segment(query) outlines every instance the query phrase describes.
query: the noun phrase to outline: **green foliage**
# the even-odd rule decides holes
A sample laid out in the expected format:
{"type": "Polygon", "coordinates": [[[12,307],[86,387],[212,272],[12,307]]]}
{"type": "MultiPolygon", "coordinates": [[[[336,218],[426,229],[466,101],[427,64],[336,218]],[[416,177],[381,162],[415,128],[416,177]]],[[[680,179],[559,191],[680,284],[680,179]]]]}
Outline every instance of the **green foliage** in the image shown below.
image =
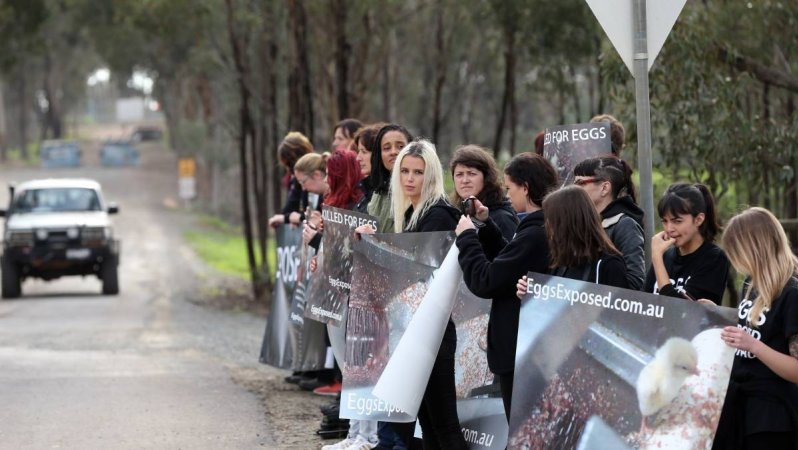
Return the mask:
{"type": "MultiPolygon", "coordinates": [[[[240,230],[219,219],[205,216],[199,219],[206,229],[199,231],[185,231],[184,237],[200,258],[213,268],[223,273],[243,279],[249,280],[250,276],[246,253],[246,245],[240,230]]],[[[276,252],[269,252],[268,256],[269,260],[270,278],[274,278],[276,267],[276,252]]],[[[269,248],[274,248],[274,239],[270,238],[269,248]]],[[[259,260],[260,255],[256,255],[259,260]]]]}

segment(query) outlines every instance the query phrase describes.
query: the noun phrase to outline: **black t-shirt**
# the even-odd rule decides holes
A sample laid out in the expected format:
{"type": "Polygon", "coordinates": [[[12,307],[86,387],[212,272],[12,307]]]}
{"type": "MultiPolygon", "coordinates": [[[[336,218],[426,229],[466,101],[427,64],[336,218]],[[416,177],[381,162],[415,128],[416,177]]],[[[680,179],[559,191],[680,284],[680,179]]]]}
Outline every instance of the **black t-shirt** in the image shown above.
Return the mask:
{"type": "Polygon", "coordinates": [[[704,298],[708,299],[719,305],[722,299],[729,271],[729,261],[722,249],[713,243],[705,241],[697,250],[687,255],[680,255],[676,247],[669,248],[663,256],[664,264],[672,284],[661,288],[656,285],[656,277],[652,266],[649,270],[644,285],[643,291],[679,298],[688,298],[682,293],[687,292],[689,296],[697,300],[704,298]]]}
{"type": "MultiPolygon", "coordinates": [[[[771,389],[775,389],[778,398],[747,397],[745,421],[745,435],[762,432],[792,431],[793,427],[790,416],[783,403],[786,399],[798,399],[798,388],[775,373],[757,358],[748,352],[736,349],[731,378],[738,382],[754,381],[767,381],[771,389]]],[[[793,277],[768,310],[764,310],[759,316],[759,320],[755,321],[756,327],[751,327],[747,320],[757,294],[753,290],[746,295],[747,285],[743,290],[744,297],[738,308],[738,327],[744,328],[747,332],[774,350],[784,354],[789,354],[789,339],[798,333],[798,280],[793,277]]]]}

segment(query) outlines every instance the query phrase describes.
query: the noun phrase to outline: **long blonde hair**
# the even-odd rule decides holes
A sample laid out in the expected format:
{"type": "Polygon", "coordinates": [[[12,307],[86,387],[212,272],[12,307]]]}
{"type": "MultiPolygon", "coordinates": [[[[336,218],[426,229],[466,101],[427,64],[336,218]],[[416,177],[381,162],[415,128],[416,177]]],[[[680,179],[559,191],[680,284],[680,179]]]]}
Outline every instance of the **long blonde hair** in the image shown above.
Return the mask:
{"type": "Polygon", "coordinates": [[[446,198],[443,180],[443,170],[434,145],[430,141],[423,139],[418,139],[411,142],[401,150],[395,161],[391,174],[392,207],[394,216],[394,231],[399,233],[406,229],[411,229],[415,227],[422,216],[438,201],[446,198]],[[425,166],[420,200],[411,217],[407,227],[404,226],[405,211],[411,206],[411,201],[404,193],[400,182],[401,163],[406,156],[418,157],[424,160],[425,166]]]}
{"type": "Polygon", "coordinates": [[[727,226],[722,239],[722,243],[731,263],[737,271],[750,276],[751,283],[744,296],[748,296],[752,289],[756,289],[757,295],[748,317],[748,323],[755,328],[761,312],[771,308],[772,303],[781,292],[790,279],[798,273],[798,259],[792,252],[789,241],[781,225],[773,214],[764,208],[751,207],[732,218],[727,226]]]}

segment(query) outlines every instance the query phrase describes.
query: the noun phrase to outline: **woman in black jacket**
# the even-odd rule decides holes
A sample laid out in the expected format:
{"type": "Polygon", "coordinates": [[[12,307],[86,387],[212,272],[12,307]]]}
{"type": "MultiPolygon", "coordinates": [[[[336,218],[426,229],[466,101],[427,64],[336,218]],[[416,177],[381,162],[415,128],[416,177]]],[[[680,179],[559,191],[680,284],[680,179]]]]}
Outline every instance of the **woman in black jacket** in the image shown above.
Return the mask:
{"type": "MultiPolygon", "coordinates": [[[[422,138],[408,144],[398,155],[391,172],[390,189],[395,232],[429,232],[454,230],[461,212],[448,203],[444,189],[442,167],[433,144],[422,138]]],[[[456,406],[454,362],[457,338],[454,323],[449,319],[418,413],[418,420],[423,432],[423,449],[466,450],[467,445],[461,431],[456,406]]],[[[367,227],[358,227],[357,232],[374,233],[367,227]]],[[[409,442],[408,436],[404,436],[405,442],[409,442]]],[[[430,343],[433,347],[438,343],[430,343]]]]}
{"type": "Polygon", "coordinates": [[[294,166],[301,157],[314,151],[312,144],[301,132],[289,132],[278,147],[277,153],[279,164],[285,167],[289,178],[287,185],[288,190],[286,200],[280,214],[276,214],[269,219],[269,226],[276,228],[283,224],[299,225],[304,218],[304,209],[308,204],[308,192],[302,188],[294,172],[294,166]]]}
{"type": "Polygon", "coordinates": [[[626,263],[628,287],[637,291],[642,288],[645,274],[643,218],[643,212],[636,204],[634,184],[631,177],[632,171],[626,162],[614,156],[605,156],[584,160],[574,167],[574,184],[583,188],[589,195],[601,217],[603,228],[616,248],[620,251],[626,263]]]}
{"type": "Polygon", "coordinates": [[[522,153],[508,162],[504,170],[504,179],[514,211],[526,214],[509,243],[492,217],[488,217],[488,208],[477,202],[477,218],[486,224],[477,231],[470,217],[462,217],[456,230],[460,264],[465,282],[471,292],[480,297],[492,299],[488,328],[488,344],[487,355],[489,368],[496,376],[499,382],[506,415],[509,421],[510,412],[520,305],[515,295],[515,281],[530,271],[545,273],[549,267],[547,238],[545,234],[542,208],[543,198],[559,184],[557,173],[546,159],[531,153],[522,153]]]}
{"type": "Polygon", "coordinates": [[[546,221],[545,225],[549,244],[551,273],[553,275],[611,286],[628,288],[625,262],[604,231],[599,216],[586,192],[578,186],[568,186],[553,192],[544,199],[543,206],[546,221]]]}
{"type": "Polygon", "coordinates": [[[503,192],[499,179],[499,174],[494,158],[483,148],[476,145],[465,145],[457,148],[450,163],[450,169],[454,183],[454,189],[449,197],[452,205],[459,207],[466,198],[474,197],[489,209],[489,216],[507,241],[511,240],[519,223],[516,213],[511,206],[503,192]]]}

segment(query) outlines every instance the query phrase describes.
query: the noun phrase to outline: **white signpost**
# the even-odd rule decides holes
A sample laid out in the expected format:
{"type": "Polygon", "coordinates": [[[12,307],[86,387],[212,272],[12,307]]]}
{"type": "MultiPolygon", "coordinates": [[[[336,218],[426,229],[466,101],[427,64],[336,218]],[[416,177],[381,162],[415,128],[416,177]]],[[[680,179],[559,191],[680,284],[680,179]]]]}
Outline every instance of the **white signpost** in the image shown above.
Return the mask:
{"type": "Polygon", "coordinates": [[[654,213],[649,93],[648,84],[648,73],[687,0],[585,0],[589,6],[626,65],[635,77],[638,150],[638,168],[640,175],[640,190],[643,209],[645,213],[646,255],[649,262],[651,256],[650,247],[654,229],[654,213]]]}

